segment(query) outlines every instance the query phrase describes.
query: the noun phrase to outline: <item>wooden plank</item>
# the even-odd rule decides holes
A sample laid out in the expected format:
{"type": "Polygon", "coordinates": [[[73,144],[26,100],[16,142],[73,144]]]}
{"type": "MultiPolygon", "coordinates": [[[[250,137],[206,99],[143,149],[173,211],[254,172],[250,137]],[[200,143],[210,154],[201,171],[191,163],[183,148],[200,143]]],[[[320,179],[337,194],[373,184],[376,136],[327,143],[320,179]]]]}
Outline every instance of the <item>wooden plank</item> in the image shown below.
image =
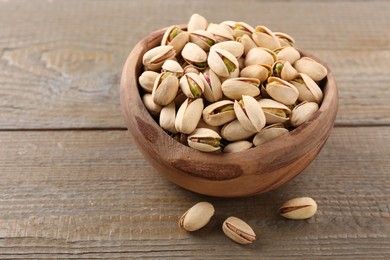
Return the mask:
{"type": "Polygon", "coordinates": [[[186,22],[194,9],[216,22],[228,19],[245,21],[251,24],[264,24],[275,30],[283,31],[294,36],[300,48],[311,52],[328,63],[334,72],[340,88],[340,113],[336,123],[344,125],[390,124],[389,109],[390,94],[387,90],[389,81],[390,31],[383,28],[390,28],[390,2],[318,2],[312,3],[292,1],[248,1],[242,2],[230,0],[226,2],[227,9],[222,12],[217,12],[220,3],[216,1],[113,1],[0,1],[0,8],[0,56],[0,129],[107,128],[124,127],[119,104],[119,84],[121,69],[130,50],[147,33],[164,26],[186,22]],[[173,15],[171,10],[181,10],[173,15]],[[263,10],[276,10],[269,13],[263,10]]]}
{"type": "Polygon", "coordinates": [[[299,258],[305,257],[316,258],[321,255],[332,259],[383,258],[390,256],[390,189],[389,170],[390,132],[388,127],[370,127],[362,128],[336,127],[329,140],[315,161],[298,177],[286,185],[272,192],[248,198],[230,199],[211,198],[186,191],[166,181],[144,160],[125,131],[26,131],[0,132],[0,258],[104,258],[200,257],[204,258],[249,259],[256,257],[299,258]],[[216,214],[206,228],[194,233],[188,233],[177,228],[177,219],[188,207],[203,199],[215,204],[216,214]],[[278,208],[285,200],[298,196],[311,196],[318,202],[319,210],[312,219],[301,221],[286,220],[277,215],[278,208]],[[224,219],[232,214],[247,221],[258,235],[258,240],[245,248],[231,241],[223,235],[220,226],[224,219]]]}

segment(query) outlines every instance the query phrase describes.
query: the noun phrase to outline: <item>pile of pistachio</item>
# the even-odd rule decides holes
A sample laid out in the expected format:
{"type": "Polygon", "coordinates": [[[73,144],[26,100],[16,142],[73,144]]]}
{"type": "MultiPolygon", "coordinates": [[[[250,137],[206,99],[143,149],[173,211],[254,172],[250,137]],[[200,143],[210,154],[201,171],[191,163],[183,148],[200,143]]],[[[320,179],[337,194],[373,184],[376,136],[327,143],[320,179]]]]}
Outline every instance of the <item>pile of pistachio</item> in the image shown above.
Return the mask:
{"type": "Polygon", "coordinates": [[[177,140],[198,150],[206,152],[220,151],[227,152],[239,152],[270,141],[286,133],[310,119],[319,108],[323,97],[319,82],[327,76],[327,68],[309,57],[302,57],[300,53],[294,46],[295,40],[287,34],[272,31],[264,26],[253,27],[243,22],[225,21],[219,24],[210,23],[202,16],[195,14],[190,17],[186,30],[176,24],[165,31],[160,46],[148,50],[143,57],[144,72],[139,78],[140,85],[144,91],[142,98],[147,109],[158,121],[161,127],[169,133],[177,140]]]}

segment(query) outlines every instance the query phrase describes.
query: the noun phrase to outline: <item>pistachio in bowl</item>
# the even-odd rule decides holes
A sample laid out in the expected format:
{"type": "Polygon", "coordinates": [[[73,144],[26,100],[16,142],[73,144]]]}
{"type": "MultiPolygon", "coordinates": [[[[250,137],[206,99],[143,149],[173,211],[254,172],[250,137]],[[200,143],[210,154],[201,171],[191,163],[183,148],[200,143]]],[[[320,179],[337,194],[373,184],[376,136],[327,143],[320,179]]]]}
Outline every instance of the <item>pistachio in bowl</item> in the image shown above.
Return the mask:
{"type": "Polygon", "coordinates": [[[275,189],[300,173],[316,156],[328,138],[336,117],[338,102],[337,87],[331,71],[318,59],[295,48],[295,40],[287,34],[273,32],[265,26],[252,27],[244,22],[226,21],[218,24],[209,22],[202,16],[194,14],[186,25],[175,25],[152,33],[139,42],[129,56],[123,70],[121,85],[121,102],[128,129],[141,152],[155,168],[173,182],[192,191],[213,196],[231,197],[251,195],[275,189]]]}

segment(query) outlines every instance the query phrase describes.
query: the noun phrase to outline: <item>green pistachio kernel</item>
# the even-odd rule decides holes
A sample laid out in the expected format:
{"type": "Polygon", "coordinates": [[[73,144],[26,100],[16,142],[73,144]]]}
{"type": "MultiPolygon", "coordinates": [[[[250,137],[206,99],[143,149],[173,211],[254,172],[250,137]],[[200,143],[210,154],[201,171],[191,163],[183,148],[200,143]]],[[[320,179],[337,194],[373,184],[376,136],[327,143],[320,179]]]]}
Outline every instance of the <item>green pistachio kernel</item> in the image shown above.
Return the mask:
{"type": "Polygon", "coordinates": [[[200,97],[202,95],[202,91],[201,89],[195,81],[188,77],[188,82],[190,90],[194,97],[195,98],[200,97]]]}
{"type": "Polygon", "coordinates": [[[230,105],[226,105],[215,110],[214,112],[215,114],[220,113],[231,111],[235,110],[234,109],[234,108],[233,104],[228,104],[230,105]]]}
{"type": "Polygon", "coordinates": [[[283,64],[281,63],[277,63],[274,68],[273,74],[276,76],[280,77],[281,72],[283,68],[283,64]]]}
{"type": "Polygon", "coordinates": [[[222,59],[229,73],[229,74],[235,71],[236,67],[236,65],[231,61],[227,58],[226,57],[222,57],[222,59]]]}
{"type": "Polygon", "coordinates": [[[287,115],[285,110],[276,108],[262,108],[264,112],[269,112],[267,113],[273,114],[280,117],[287,118],[287,115]]]}
{"type": "Polygon", "coordinates": [[[170,33],[168,38],[169,42],[173,40],[176,36],[182,32],[182,30],[180,28],[176,27],[170,32],[170,33]]]}

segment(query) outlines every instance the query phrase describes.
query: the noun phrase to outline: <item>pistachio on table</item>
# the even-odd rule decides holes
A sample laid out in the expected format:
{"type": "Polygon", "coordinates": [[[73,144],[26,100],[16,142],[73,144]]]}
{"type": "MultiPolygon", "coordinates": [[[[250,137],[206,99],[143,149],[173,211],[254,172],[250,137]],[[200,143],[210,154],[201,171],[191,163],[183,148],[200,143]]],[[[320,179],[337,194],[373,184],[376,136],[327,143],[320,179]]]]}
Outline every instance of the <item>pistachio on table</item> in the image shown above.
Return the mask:
{"type": "Polygon", "coordinates": [[[204,17],[193,13],[188,22],[187,28],[177,25],[173,25],[167,28],[161,40],[161,46],[157,46],[145,52],[142,59],[144,69],[138,80],[143,101],[147,109],[165,131],[190,147],[205,152],[217,151],[238,152],[263,144],[283,135],[311,119],[321,105],[323,94],[321,80],[327,76],[328,71],[323,65],[308,57],[302,56],[295,46],[295,39],[284,32],[275,32],[262,25],[253,27],[245,22],[227,20],[218,24],[210,22],[204,17]]]}
{"type": "Polygon", "coordinates": [[[247,223],[240,219],[232,216],[227,218],[224,222],[222,226],[223,231],[225,234],[227,236],[234,241],[241,244],[249,244],[256,240],[256,235],[253,230],[247,223]]]}
{"type": "Polygon", "coordinates": [[[317,205],[315,201],[311,198],[309,197],[298,197],[300,198],[296,198],[289,200],[283,204],[280,208],[280,213],[283,217],[291,219],[306,219],[311,217],[316,213],[317,209],[317,205]]]}
{"type": "Polygon", "coordinates": [[[212,204],[208,202],[199,202],[192,207],[183,214],[180,218],[178,223],[179,227],[188,231],[195,231],[200,229],[206,225],[214,214],[215,210],[212,204]]]}

